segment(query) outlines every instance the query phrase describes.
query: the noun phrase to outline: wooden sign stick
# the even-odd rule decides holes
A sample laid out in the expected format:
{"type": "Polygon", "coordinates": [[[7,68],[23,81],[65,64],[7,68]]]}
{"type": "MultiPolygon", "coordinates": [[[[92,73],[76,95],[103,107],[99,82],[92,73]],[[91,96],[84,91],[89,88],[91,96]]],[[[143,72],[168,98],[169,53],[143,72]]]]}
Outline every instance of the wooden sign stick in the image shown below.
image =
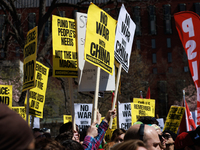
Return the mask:
{"type": "Polygon", "coordinates": [[[68,78],[69,84],[70,98],[71,113],[72,119],[72,127],[73,131],[76,131],[75,117],[74,112],[74,103],[73,92],[72,79],[73,78],[68,78]]]}
{"type": "Polygon", "coordinates": [[[93,113],[92,114],[93,118],[93,122],[95,122],[97,118],[96,119],[97,115],[98,103],[98,97],[99,89],[100,75],[100,67],[97,67],[96,81],[95,94],[93,104],[93,113]]]}
{"type": "MultiPolygon", "coordinates": [[[[112,106],[112,110],[116,109],[115,108],[115,106],[117,98],[119,83],[121,74],[121,70],[122,66],[120,62],[118,70],[117,79],[115,87],[115,92],[113,101],[112,106]]],[[[112,127],[113,118],[111,116],[109,126],[110,130],[112,127]]]]}

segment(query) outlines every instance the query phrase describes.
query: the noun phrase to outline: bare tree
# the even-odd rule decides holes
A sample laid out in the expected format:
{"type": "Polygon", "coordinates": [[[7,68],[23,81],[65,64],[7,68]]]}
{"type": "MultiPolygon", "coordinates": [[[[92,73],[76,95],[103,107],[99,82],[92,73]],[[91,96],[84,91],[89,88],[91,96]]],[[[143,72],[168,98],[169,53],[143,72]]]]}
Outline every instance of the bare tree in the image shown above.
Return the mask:
{"type": "MultiPolygon", "coordinates": [[[[18,9],[15,5],[19,0],[0,0],[0,6],[5,15],[5,19],[3,31],[5,37],[0,48],[4,50],[8,56],[13,49],[14,45],[18,45],[20,48],[20,52],[22,55],[25,44],[26,35],[28,31],[27,22],[28,21],[27,12],[28,8],[22,8],[18,9]],[[19,13],[21,13],[21,19],[19,14],[19,13]]],[[[48,63],[50,58],[48,53],[52,51],[52,36],[51,32],[45,42],[43,40],[43,36],[45,25],[48,21],[52,14],[53,14],[60,8],[70,9],[70,11],[75,10],[82,12],[87,12],[89,4],[89,0],[82,0],[76,4],[66,3],[60,3],[59,0],[52,0],[51,5],[47,7],[46,4],[46,0],[39,0],[39,7],[34,9],[37,9],[38,15],[36,22],[36,26],[38,26],[37,61],[44,63],[44,61],[48,63]]],[[[147,90],[147,88],[145,84],[147,80],[147,76],[149,75],[147,71],[147,67],[144,62],[140,59],[139,51],[135,51],[132,55],[130,68],[129,75],[122,71],[122,75],[121,80],[122,81],[121,88],[122,93],[119,99],[123,102],[127,102],[133,97],[138,95],[139,90],[144,90],[144,86],[147,90]],[[137,65],[137,68],[133,67],[137,65]],[[127,83],[128,80],[131,83],[127,83]]],[[[117,19],[118,15],[121,5],[117,0],[110,0],[101,4],[96,4],[101,8],[108,12],[113,18],[117,19]]],[[[56,78],[61,83],[58,87],[62,89],[63,96],[65,100],[65,107],[68,102],[68,96],[67,91],[68,87],[66,78],[56,78]]],[[[79,92],[77,98],[87,101],[89,98],[90,102],[93,98],[93,94],[83,93],[79,92]]],[[[103,105],[107,101],[111,102],[112,93],[108,92],[105,97],[101,99],[99,104],[100,108],[104,108],[103,105]]],[[[19,102],[22,106],[24,101],[26,92],[22,92],[19,102]]],[[[54,105],[49,101],[51,101],[51,97],[47,97],[47,101],[48,105],[54,105]]],[[[49,62],[50,71],[49,76],[52,76],[52,67],[49,62]]],[[[76,80],[74,80],[74,87],[78,86],[76,80]]],[[[129,8],[129,1],[126,2],[126,4],[129,8]]],[[[73,18],[73,13],[71,13],[70,17],[73,18]]],[[[145,3],[142,4],[145,5],[145,3]]]]}

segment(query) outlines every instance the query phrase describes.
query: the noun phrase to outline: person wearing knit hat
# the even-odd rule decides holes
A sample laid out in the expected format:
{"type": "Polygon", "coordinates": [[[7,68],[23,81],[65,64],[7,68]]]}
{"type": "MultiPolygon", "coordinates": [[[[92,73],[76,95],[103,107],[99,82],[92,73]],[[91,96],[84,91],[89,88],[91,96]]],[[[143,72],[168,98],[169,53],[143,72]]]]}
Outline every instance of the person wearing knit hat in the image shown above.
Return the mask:
{"type": "Polygon", "coordinates": [[[19,115],[15,112],[9,108],[4,104],[0,104],[0,146],[0,150],[18,150],[29,149],[33,149],[35,148],[34,139],[32,132],[32,131],[24,119],[19,115]]]}
{"type": "Polygon", "coordinates": [[[199,125],[196,129],[196,130],[185,132],[183,132],[176,137],[175,144],[175,148],[178,150],[199,150],[200,148],[200,127],[199,125]]]}

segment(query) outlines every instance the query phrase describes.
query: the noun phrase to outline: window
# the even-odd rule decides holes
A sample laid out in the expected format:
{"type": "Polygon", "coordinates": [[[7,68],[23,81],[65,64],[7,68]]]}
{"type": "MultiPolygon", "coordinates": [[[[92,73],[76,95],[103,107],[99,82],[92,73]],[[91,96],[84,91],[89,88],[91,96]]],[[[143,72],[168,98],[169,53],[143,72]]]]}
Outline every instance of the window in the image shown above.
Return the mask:
{"type": "Polygon", "coordinates": [[[181,11],[185,11],[186,9],[186,4],[184,3],[180,3],[179,6],[179,13],[181,11]]]}
{"type": "Polygon", "coordinates": [[[140,36],[141,34],[141,22],[140,11],[140,7],[139,6],[135,6],[134,8],[133,6],[133,21],[135,22],[136,26],[135,35],[140,36]]]}
{"type": "MultiPolygon", "coordinates": [[[[110,15],[110,8],[103,8],[104,11],[110,15]]],[[[78,10],[74,10],[77,12],[78,12],[78,10]]]]}
{"type": "Polygon", "coordinates": [[[155,49],[156,47],[156,43],[155,39],[151,39],[152,49],[155,49]]]}
{"type": "Polygon", "coordinates": [[[20,55],[20,47],[17,47],[15,48],[16,52],[16,57],[19,57],[20,55]]]}
{"type": "Polygon", "coordinates": [[[172,67],[169,67],[168,70],[169,73],[173,73],[173,71],[172,67]]]}
{"type": "Polygon", "coordinates": [[[136,47],[137,49],[141,49],[140,44],[140,40],[136,40],[136,47]]]}
{"type": "Polygon", "coordinates": [[[149,17],[150,31],[151,36],[152,35],[156,35],[157,34],[156,27],[156,19],[155,6],[153,5],[151,5],[148,7],[149,11],[149,17]]]}
{"type": "Polygon", "coordinates": [[[4,39],[4,27],[5,29],[4,25],[5,19],[5,15],[2,15],[1,13],[0,18],[0,42],[1,44],[4,39]]]}
{"type": "Polygon", "coordinates": [[[28,29],[30,30],[34,28],[36,24],[36,14],[34,13],[29,13],[28,16],[28,29]]]}
{"type": "Polygon", "coordinates": [[[170,51],[168,54],[168,62],[171,63],[172,61],[172,53],[170,51]]]}
{"type": "MultiPolygon", "coordinates": [[[[79,11],[77,10],[73,10],[73,19],[77,20],[76,19],[76,13],[79,11]]],[[[108,12],[105,10],[104,10],[104,11],[108,12]]],[[[110,8],[109,7],[109,9],[110,9],[110,8]]]]}
{"type": "Polygon", "coordinates": [[[172,34],[172,30],[171,19],[171,8],[170,4],[165,4],[167,5],[163,5],[164,13],[164,20],[165,30],[165,34],[172,34]]]}
{"type": "Polygon", "coordinates": [[[183,60],[184,62],[188,61],[186,52],[184,50],[183,55],[183,60]]]}
{"type": "Polygon", "coordinates": [[[153,68],[153,74],[157,74],[157,68],[153,68]]]}
{"type": "Polygon", "coordinates": [[[50,31],[50,27],[51,23],[49,18],[48,20],[45,24],[44,35],[44,41],[46,41],[49,35],[50,31]]]}
{"type": "Polygon", "coordinates": [[[184,66],[184,72],[188,72],[189,71],[188,66],[184,66]]]}
{"type": "MultiPolygon", "coordinates": [[[[21,25],[21,14],[17,14],[19,18],[19,22],[18,23],[15,21],[13,21],[13,24],[16,29],[17,24],[18,26],[21,25]]],[[[18,43],[16,39],[14,37],[14,42],[17,43],[18,43]]]]}
{"type": "Polygon", "coordinates": [[[152,63],[155,63],[153,64],[157,63],[156,58],[156,53],[153,53],[152,56],[152,63]]]}
{"type": "Polygon", "coordinates": [[[199,16],[200,14],[200,3],[194,3],[194,12],[198,14],[199,16]]]}
{"type": "Polygon", "coordinates": [[[65,17],[65,11],[59,11],[59,16],[64,17],[65,17]]]}
{"type": "Polygon", "coordinates": [[[4,49],[1,49],[1,58],[4,58],[5,56],[5,54],[4,49]]]}
{"type": "Polygon", "coordinates": [[[167,38],[167,48],[171,48],[171,38],[167,38]]]}

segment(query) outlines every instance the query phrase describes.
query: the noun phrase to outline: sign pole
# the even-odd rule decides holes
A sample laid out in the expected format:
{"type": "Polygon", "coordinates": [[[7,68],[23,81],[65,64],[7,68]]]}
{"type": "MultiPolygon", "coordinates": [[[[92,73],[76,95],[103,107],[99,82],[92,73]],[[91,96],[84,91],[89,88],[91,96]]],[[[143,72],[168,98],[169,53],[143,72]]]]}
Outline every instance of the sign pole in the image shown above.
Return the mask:
{"type": "Polygon", "coordinates": [[[29,125],[29,90],[27,90],[27,99],[26,112],[26,121],[29,125]]]}
{"type": "Polygon", "coordinates": [[[119,128],[119,102],[117,102],[117,117],[116,115],[117,119],[117,128],[119,128]]]}
{"type": "Polygon", "coordinates": [[[31,130],[33,128],[34,122],[34,117],[35,116],[31,115],[31,130]]]}
{"type": "MultiPolygon", "coordinates": [[[[184,118],[187,114],[185,101],[185,90],[183,90],[183,102],[185,109],[185,116],[183,115],[184,118]]],[[[188,131],[188,123],[186,123],[186,128],[188,131]]],[[[187,118],[186,121],[188,121],[187,118]]]]}
{"type": "MultiPolygon", "coordinates": [[[[115,92],[113,101],[112,106],[112,110],[116,109],[115,108],[115,105],[117,98],[119,83],[121,74],[121,70],[122,66],[120,62],[118,70],[117,79],[115,87],[115,92]]],[[[112,127],[112,125],[113,119],[111,115],[109,126],[110,130],[112,127]]]]}
{"type": "Polygon", "coordinates": [[[74,112],[74,105],[73,92],[72,87],[73,89],[72,82],[72,78],[68,78],[69,84],[70,98],[71,113],[72,117],[72,127],[73,131],[76,131],[75,117],[74,112]]]}
{"type": "Polygon", "coordinates": [[[99,87],[100,77],[100,67],[97,67],[96,81],[95,94],[93,104],[93,113],[92,114],[93,118],[93,122],[97,121],[96,120],[97,114],[98,100],[99,87]]]}

